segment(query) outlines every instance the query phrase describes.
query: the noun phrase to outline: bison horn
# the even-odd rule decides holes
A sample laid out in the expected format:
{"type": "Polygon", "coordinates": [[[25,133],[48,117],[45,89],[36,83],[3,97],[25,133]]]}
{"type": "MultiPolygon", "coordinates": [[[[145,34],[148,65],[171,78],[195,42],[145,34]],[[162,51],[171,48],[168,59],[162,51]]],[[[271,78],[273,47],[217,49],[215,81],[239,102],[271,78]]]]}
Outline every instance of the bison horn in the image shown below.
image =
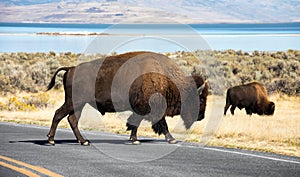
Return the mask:
{"type": "Polygon", "coordinates": [[[206,83],[205,81],[197,90],[198,94],[201,95],[203,90],[204,90],[205,86],[205,82],[206,83]]]}

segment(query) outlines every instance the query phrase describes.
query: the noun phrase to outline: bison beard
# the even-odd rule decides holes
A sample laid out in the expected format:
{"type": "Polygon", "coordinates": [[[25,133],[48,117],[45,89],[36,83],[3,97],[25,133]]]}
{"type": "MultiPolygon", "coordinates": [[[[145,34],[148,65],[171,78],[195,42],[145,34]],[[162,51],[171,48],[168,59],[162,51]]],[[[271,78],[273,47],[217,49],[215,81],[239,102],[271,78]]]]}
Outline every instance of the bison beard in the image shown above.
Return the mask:
{"type": "Polygon", "coordinates": [[[230,110],[232,115],[234,115],[234,111],[237,106],[240,109],[245,108],[246,112],[248,115],[252,115],[252,113],[256,113],[259,115],[273,115],[275,110],[275,106],[274,102],[269,101],[267,96],[267,92],[263,85],[257,82],[253,82],[248,84],[236,86],[228,89],[227,91],[226,98],[226,102],[224,110],[224,114],[225,116],[227,111],[230,106],[231,106],[230,110]]]}
{"type": "Polygon", "coordinates": [[[65,94],[65,102],[60,108],[56,110],[48,136],[48,142],[54,145],[54,136],[58,124],[64,117],[68,115],[68,121],[79,143],[87,146],[89,142],[83,138],[78,128],[78,121],[84,106],[87,103],[97,109],[103,115],[107,112],[131,111],[134,113],[129,117],[127,125],[129,130],[132,130],[130,140],[137,141],[136,135],[138,126],[143,119],[148,120],[152,122],[154,131],[159,134],[164,134],[168,142],[173,143],[174,139],[169,132],[167,124],[165,120],[165,116],[173,116],[181,114],[185,127],[189,128],[196,120],[200,120],[204,118],[208,86],[201,77],[195,76],[186,78],[175,63],[165,56],[160,54],[149,52],[132,52],[114,56],[108,57],[77,65],[76,67],[67,67],[59,68],[53,76],[47,90],[49,90],[54,86],[57,73],[63,70],[66,71],[63,78],[63,82],[65,94]],[[136,74],[139,76],[130,82],[130,77],[136,74]],[[129,69],[121,70],[125,65],[136,69],[129,69]],[[163,112],[155,111],[160,107],[164,107],[163,112]],[[129,90],[126,90],[128,84],[131,84],[129,90]],[[127,93],[127,98],[123,93],[127,93]],[[196,114],[192,113],[196,110],[196,114]],[[118,78],[119,74],[122,77],[118,78]]]}

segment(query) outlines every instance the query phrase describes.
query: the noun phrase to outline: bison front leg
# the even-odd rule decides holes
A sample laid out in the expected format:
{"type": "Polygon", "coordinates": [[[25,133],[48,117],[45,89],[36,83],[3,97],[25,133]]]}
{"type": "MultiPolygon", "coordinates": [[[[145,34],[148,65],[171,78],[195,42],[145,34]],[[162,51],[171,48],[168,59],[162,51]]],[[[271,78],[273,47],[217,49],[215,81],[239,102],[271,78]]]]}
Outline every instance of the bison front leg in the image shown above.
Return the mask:
{"type": "Polygon", "coordinates": [[[234,113],[236,106],[234,105],[232,105],[230,109],[232,115],[234,115],[234,113]]]}
{"type": "Polygon", "coordinates": [[[81,134],[78,128],[78,122],[80,115],[81,111],[77,111],[75,115],[74,113],[69,115],[68,120],[69,123],[78,141],[81,145],[88,146],[90,144],[89,141],[84,139],[81,134]]]}
{"type": "Polygon", "coordinates": [[[152,127],[155,133],[158,133],[159,135],[164,134],[165,136],[166,141],[171,144],[175,144],[177,142],[170,133],[168,129],[168,127],[167,123],[165,119],[165,117],[163,117],[163,118],[153,125],[152,127]]]}
{"type": "Polygon", "coordinates": [[[127,125],[127,131],[130,130],[131,130],[131,134],[129,140],[133,142],[132,143],[136,145],[140,144],[140,141],[138,141],[137,136],[137,131],[138,127],[140,124],[142,120],[140,117],[139,117],[134,113],[128,118],[127,122],[126,127],[127,125]]]}
{"type": "Polygon", "coordinates": [[[48,134],[47,133],[48,141],[51,145],[55,145],[54,137],[55,135],[56,130],[59,123],[64,117],[68,115],[70,111],[69,111],[67,106],[65,105],[67,104],[63,104],[59,109],[57,109],[53,118],[50,130],[48,134]]]}
{"type": "Polygon", "coordinates": [[[252,115],[252,111],[251,107],[247,107],[245,108],[246,110],[246,114],[247,114],[251,116],[252,115]]]}

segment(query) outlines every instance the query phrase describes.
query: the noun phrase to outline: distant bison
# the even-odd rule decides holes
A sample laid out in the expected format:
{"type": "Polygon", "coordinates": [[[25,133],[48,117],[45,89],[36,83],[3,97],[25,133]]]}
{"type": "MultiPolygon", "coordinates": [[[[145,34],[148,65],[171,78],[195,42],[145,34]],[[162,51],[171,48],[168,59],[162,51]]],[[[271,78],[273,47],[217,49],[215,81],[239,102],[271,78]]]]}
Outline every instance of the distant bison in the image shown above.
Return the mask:
{"type": "Polygon", "coordinates": [[[257,82],[253,82],[248,84],[236,86],[228,89],[227,91],[226,100],[226,104],[224,110],[224,114],[225,116],[227,111],[231,104],[231,106],[230,110],[232,115],[234,115],[234,111],[237,106],[240,109],[245,108],[246,112],[248,115],[252,115],[252,113],[256,113],[260,115],[272,115],[274,114],[275,106],[274,102],[269,101],[268,99],[267,92],[263,85],[257,82]]]}
{"type": "Polygon", "coordinates": [[[186,128],[190,128],[195,121],[203,120],[205,111],[207,91],[208,86],[200,76],[186,77],[174,62],[166,56],[161,54],[149,52],[131,52],[123,54],[99,59],[89,62],[83,63],[73,67],[62,67],[57,70],[51,80],[48,86],[48,91],[54,86],[57,73],[61,71],[65,71],[63,82],[65,94],[65,102],[60,108],[56,110],[48,136],[48,142],[54,145],[54,136],[58,123],[67,115],[69,123],[79,143],[86,145],[90,143],[82,137],[78,127],[78,120],[81,114],[83,107],[87,103],[94,107],[103,115],[107,112],[111,112],[132,111],[133,113],[129,118],[127,124],[128,130],[131,130],[131,139],[133,142],[137,141],[136,134],[140,121],[144,119],[152,122],[154,131],[158,133],[163,133],[168,142],[172,143],[174,139],[169,132],[164,116],[170,116],[181,115],[186,128]]]}

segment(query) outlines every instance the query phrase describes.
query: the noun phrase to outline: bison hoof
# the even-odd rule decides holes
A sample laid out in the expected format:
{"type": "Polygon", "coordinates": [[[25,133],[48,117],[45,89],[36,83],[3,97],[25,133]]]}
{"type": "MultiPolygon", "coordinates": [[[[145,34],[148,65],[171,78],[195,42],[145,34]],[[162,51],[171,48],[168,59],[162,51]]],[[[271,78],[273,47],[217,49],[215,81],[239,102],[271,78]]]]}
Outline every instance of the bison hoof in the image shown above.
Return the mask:
{"type": "Polygon", "coordinates": [[[81,142],[81,145],[85,146],[89,146],[90,144],[90,143],[87,139],[85,142],[81,142]]]}
{"type": "Polygon", "coordinates": [[[176,144],[178,142],[174,139],[172,140],[168,140],[168,143],[171,144],[176,144]]]}
{"type": "Polygon", "coordinates": [[[140,141],[136,140],[137,141],[132,141],[132,144],[135,145],[140,145],[141,144],[140,141]]]}
{"type": "Polygon", "coordinates": [[[48,140],[48,142],[49,144],[54,146],[55,144],[54,140],[48,140]]]}

